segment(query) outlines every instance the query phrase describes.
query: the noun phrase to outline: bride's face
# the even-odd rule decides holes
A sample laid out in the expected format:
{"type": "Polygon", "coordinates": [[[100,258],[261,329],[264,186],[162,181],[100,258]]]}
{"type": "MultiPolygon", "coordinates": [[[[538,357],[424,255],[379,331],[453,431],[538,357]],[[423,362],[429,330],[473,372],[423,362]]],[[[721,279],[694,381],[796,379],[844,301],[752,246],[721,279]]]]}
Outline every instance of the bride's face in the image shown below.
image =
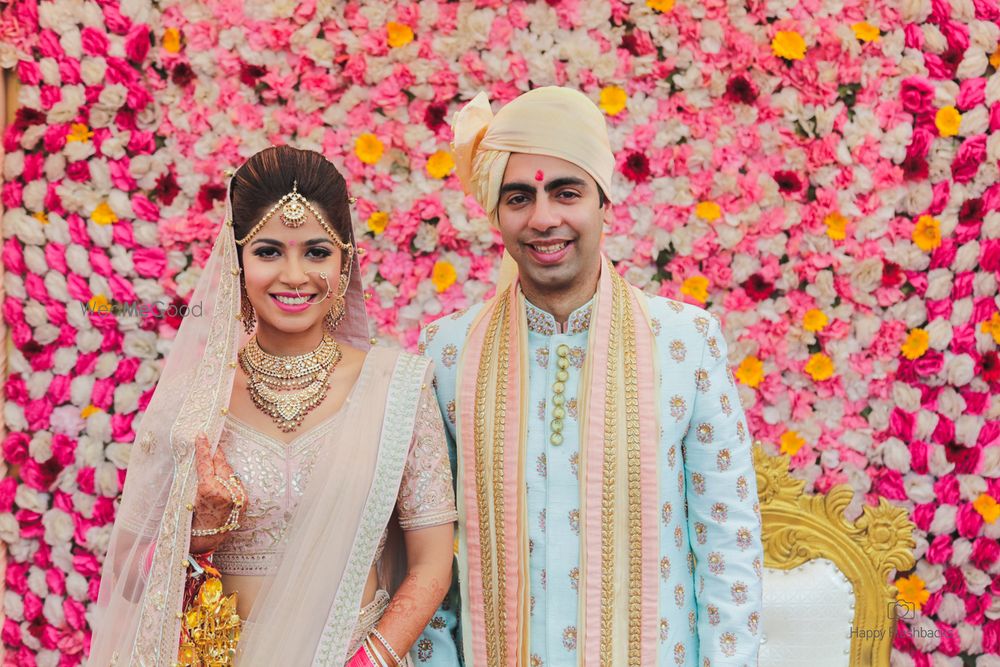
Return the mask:
{"type": "Polygon", "coordinates": [[[343,254],[311,212],[307,209],[302,226],[291,228],[283,224],[279,212],[274,215],[241,250],[247,295],[255,311],[259,327],[270,327],[282,333],[300,333],[323,327],[323,317],[333,306],[337,293],[343,254]]]}

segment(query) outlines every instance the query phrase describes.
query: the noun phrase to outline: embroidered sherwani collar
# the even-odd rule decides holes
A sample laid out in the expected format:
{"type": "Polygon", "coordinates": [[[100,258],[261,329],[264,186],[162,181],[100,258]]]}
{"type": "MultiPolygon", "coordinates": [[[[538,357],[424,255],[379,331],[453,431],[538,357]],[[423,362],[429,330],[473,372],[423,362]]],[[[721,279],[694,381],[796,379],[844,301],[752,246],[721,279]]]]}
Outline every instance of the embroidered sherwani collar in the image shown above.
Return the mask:
{"type": "Polygon", "coordinates": [[[590,301],[572,312],[569,316],[564,331],[560,326],[553,315],[535,306],[525,298],[526,324],[529,331],[541,335],[550,336],[561,333],[566,334],[577,334],[586,332],[590,329],[591,318],[594,302],[593,296],[590,301]]]}

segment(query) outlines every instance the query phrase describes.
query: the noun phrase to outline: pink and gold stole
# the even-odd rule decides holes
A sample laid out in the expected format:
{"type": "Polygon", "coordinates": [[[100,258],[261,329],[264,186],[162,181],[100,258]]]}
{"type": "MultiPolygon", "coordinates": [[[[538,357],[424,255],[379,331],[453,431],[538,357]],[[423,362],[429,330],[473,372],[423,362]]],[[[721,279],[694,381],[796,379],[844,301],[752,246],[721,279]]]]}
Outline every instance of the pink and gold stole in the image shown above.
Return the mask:
{"type": "MultiPolygon", "coordinates": [[[[655,665],[658,631],[658,471],[659,427],[654,340],[643,294],[620,277],[605,258],[591,318],[587,355],[581,378],[580,500],[581,526],[577,656],[579,666],[655,665]]],[[[458,378],[458,459],[461,564],[468,563],[461,580],[463,635],[467,667],[526,666],[530,664],[528,550],[524,472],[527,428],[528,370],[525,301],[515,281],[491,300],[473,322],[465,342],[458,378]]]]}

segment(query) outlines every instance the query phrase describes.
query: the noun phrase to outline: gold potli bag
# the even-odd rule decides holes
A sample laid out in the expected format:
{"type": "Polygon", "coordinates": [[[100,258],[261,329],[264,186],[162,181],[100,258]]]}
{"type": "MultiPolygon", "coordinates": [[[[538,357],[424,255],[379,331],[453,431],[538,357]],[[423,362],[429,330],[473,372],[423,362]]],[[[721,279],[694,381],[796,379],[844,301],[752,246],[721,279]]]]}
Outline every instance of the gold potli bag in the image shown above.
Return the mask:
{"type": "Polygon", "coordinates": [[[182,667],[232,667],[234,661],[242,627],[242,620],[237,612],[237,593],[224,594],[220,573],[210,563],[209,554],[198,556],[189,556],[190,574],[185,588],[184,607],[178,662],[182,667]]]}

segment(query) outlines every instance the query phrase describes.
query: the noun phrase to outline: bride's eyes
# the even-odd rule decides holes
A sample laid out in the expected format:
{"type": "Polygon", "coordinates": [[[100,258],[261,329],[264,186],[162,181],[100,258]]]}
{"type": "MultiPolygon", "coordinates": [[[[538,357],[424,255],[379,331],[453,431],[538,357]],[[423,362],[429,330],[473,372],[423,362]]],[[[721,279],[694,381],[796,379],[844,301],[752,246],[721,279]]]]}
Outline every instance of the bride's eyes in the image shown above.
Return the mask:
{"type": "MultiPolygon", "coordinates": [[[[272,246],[265,246],[259,248],[254,251],[254,256],[269,259],[277,257],[281,254],[279,250],[272,246]]],[[[306,256],[316,259],[324,259],[329,258],[333,254],[330,250],[320,247],[312,247],[307,251],[306,256]]]]}

